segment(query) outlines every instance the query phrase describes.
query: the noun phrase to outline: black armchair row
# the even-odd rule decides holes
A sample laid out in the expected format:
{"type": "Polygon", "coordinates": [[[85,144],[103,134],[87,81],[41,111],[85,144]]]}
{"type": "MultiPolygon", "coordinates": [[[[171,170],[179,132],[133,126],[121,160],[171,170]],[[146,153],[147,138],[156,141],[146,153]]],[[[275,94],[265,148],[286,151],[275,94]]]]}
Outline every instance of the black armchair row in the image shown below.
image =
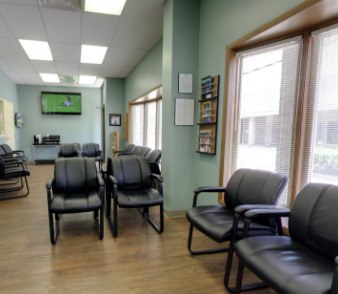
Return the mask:
{"type": "Polygon", "coordinates": [[[0,200],[9,199],[28,196],[29,192],[29,187],[27,178],[30,174],[25,165],[27,159],[23,150],[13,150],[10,146],[6,144],[1,144],[0,149],[0,200]]]}
{"type": "Polygon", "coordinates": [[[161,150],[157,149],[152,149],[148,147],[133,145],[135,144],[129,144],[126,148],[125,150],[120,151],[116,151],[115,150],[114,155],[123,156],[130,155],[142,157],[146,158],[149,163],[150,167],[152,173],[160,175],[161,173],[161,167],[160,169],[161,163],[160,164],[161,158],[161,150]]]}
{"type": "Polygon", "coordinates": [[[230,292],[239,293],[243,291],[265,287],[271,287],[279,293],[298,294],[309,293],[313,294],[338,293],[338,235],[335,225],[338,221],[338,186],[316,183],[309,183],[300,191],[291,209],[283,208],[275,205],[284,189],[287,179],[275,173],[255,170],[239,169],[231,177],[226,187],[201,187],[195,190],[193,208],[189,209],[186,216],[190,223],[190,228],[188,242],[188,248],[192,255],[207,254],[228,251],[224,280],[224,285],[230,292]],[[229,248],[221,248],[205,250],[192,250],[193,227],[197,229],[210,238],[220,243],[229,241],[229,248]],[[217,205],[197,206],[198,197],[208,193],[223,193],[226,206],[217,205]],[[245,265],[261,279],[263,283],[242,286],[243,271],[245,265]],[[236,283],[234,287],[230,287],[230,276],[232,269],[232,262],[235,252],[239,260],[236,283]],[[281,222],[281,217],[289,217],[289,235],[284,237],[281,222]]]}
{"type": "Polygon", "coordinates": [[[96,168],[94,158],[60,158],[56,159],[54,169],[54,177],[46,184],[48,204],[50,235],[51,244],[56,244],[59,228],[59,221],[62,214],[93,211],[95,220],[97,224],[100,239],[103,239],[103,209],[106,205],[106,213],[112,232],[114,239],[117,235],[118,231],[118,221],[117,208],[137,208],[145,219],[160,233],[163,231],[163,200],[162,177],[151,173],[149,164],[145,158],[134,156],[122,156],[120,157],[108,158],[107,170],[105,174],[105,184],[101,175],[96,168]],[[160,206],[160,224],[156,225],[149,217],[149,207],[160,206]],[[111,203],[113,200],[113,219],[111,219],[111,203]],[[106,186],[106,198],[104,198],[104,192],[106,186]]]}

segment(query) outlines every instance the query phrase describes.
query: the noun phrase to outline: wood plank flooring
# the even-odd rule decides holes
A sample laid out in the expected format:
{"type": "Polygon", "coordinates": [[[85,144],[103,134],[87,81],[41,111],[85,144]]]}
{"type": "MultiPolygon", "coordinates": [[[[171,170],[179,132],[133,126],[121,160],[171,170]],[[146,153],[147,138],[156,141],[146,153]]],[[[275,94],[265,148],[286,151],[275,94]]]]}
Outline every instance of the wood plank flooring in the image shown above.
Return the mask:
{"type": "MultiPolygon", "coordinates": [[[[86,213],[82,214],[64,215],[61,220],[60,233],[56,246],[50,245],[47,211],[47,204],[45,182],[52,177],[53,165],[28,165],[31,175],[29,179],[31,193],[25,198],[0,201],[0,293],[124,293],[130,294],[151,293],[227,293],[223,285],[223,279],[226,253],[194,257],[189,254],[187,248],[188,223],[185,218],[165,218],[165,229],[163,234],[159,235],[153,229],[139,214],[136,210],[124,209],[120,211],[119,235],[117,239],[112,238],[108,224],[105,221],[105,236],[103,240],[99,240],[94,224],[92,214],[86,213]]],[[[197,245],[205,246],[210,241],[197,234],[197,245]]],[[[249,293],[275,293],[267,289],[249,293]]],[[[245,277],[251,280],[253,276],[249,272],[245,277]]]]}

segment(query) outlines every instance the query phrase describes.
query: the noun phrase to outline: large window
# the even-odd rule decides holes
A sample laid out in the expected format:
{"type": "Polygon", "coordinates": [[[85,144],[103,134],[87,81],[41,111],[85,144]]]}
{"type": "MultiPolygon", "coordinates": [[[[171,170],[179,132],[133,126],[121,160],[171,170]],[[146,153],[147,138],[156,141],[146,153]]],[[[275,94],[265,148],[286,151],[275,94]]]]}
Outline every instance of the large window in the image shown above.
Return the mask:
{"type": "Polygon", "coordinates": [[[159,88],[146,95],[130,103],[130,121],[131,119],[130,128],[130,142],[136,145],[149,147],[152,149],[161,149],[162,133],[162,88],[159,88]]]}
{"type": "Polygon", "coordinates": [[[288,187],[279,203],[288,206],[292,197],[308,182],[322,182],[338,184],[338,48],[338,30],[337,26],[306,34],[304,41],[300,38],[263,46],[248,50],[238,51],[235,56],[236,72],[234,98],[231,102],[233,106],[230,113],[231,129],[227,136],[225,149],[230,155],[228,161],[226,176],[242,167],[270,170],[289,176],[288,187]]]}
{"type": "MultiPolygon", "coordinates": [[[[237,103],[234,112],[235,121],[233,130],[232,155],[231,161],[232,171],[242,167],[268,170],[278,172],[289,177],[293,165],[295,138],[295,118],[299,72],[300,66],[301,38],[252,50],[237,53],[238,77],[237,103]]],[[[285,192],[282,198],[282,203],[286,206],[292,183],[289,180],[289,188],[285,192]]]]}
{"type": "Polygon", "coordinates": [[[303,168],[303,184],[307,182],[321,182],[338,184],[338,53],[338,28],[332,28],[313,32],[312,37],[313,42],[311,59],[310,80],[307,111],[308,115],[306,122],[306,133],[304,154],[305,158],[303,168]]]}

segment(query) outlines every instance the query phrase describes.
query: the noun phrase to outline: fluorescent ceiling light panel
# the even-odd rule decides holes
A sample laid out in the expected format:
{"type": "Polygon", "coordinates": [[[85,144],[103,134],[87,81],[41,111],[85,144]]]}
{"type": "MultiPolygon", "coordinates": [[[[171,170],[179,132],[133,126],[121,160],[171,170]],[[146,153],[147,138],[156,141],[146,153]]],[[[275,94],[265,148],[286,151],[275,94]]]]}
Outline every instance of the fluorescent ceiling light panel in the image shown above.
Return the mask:
{"type": "Polygon", "coordinates": [[[29,40],[27,40],[19,39],[19,41],[29,58],[29,59],[34,60],[41,60],[52,61],[53,59],[50,48],[48,42],[29,40]]]}
{"type": "Polygon", "coordinates": [[[43,73],[39,73],[39,74],[44,82],[54,83],[58,83],[60,82],[59,77],[57,74],[43,73]]]}
{"type": "Polygon", "coordinates": [[[96,76],[80,75],[79,78],[79,84],[81,84],[94,85],[96,81],[97,77],[96,76]]]}
{"type": "Polygon", "coordinates": [[[81,63],[100,64],[102,64],[103,61],[107,50],[107,47],[98,46],[86,45],[82,45],[81,52],[81,63]]]}
{"type": "Polygon", "coordinates": [[[102,13],[104,14],[121,15],[126,2],[126,0],[85,0],[85,6],[84,10],[87,12],[102,13]]]}

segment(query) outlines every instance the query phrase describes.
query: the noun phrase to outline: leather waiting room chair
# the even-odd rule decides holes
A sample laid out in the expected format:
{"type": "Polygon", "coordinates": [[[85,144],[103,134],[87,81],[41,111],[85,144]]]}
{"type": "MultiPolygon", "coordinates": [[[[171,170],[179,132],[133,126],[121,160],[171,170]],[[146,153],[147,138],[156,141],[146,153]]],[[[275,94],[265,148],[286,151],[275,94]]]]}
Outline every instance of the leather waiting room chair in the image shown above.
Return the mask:
{"type": "Polygon", "coordinates": [[[104,222],[104,181],[97,172],[94,158],[59,158],[55,160],[54,173],[54,178],[46,184],[48,205],[50,236],[51,243],[56,244],[59,228],[59,222],[61,213],[62,214],[88,212],[93,211],[100,239],[104,236],[103,226],[104,222]]]}
{"type": "Polygon", "coordinates": [[[20,159],[6,158],[0,158],[0,200],[15,198],[24,197],[29,194],[29,187],[27,177],[31,174],[26,168],[24,164],[20,159]]]}
{"type": "Polygon", "coordinates": [[[160,166],[161,154],[161,150],[157,149],[153,149],[155,150],[152,150],[147,154],[146,159],[148,160],[150,167],[151,172],[155,174],[161,174],[160,166]]]}
{"type": "Polygon", "coordinates": [[[78,143],[68,143],[64,144],[61,144],[60,146],[60,150],[58,154],[58,157],[80,157],[81,151],[81,145],[78,143]]]}
{"type": "Polygon", "coordinates": [[[7,144],[2,144],[0,145],[1,151],[1,153],[7,155],[5,156],[14,158],[19,159],[25,163],[27,160],[27,158],[24,151],[22,150],[14,150],[7,144]]]}
{"type": "Polygon", "coordinates": [[[279,293],[290,294],[319,294],[338,293],[338,231],[336,227],[338,220],[338,187],[328,184],[308,183],[299,193],[295,200],[290,212],[285,209],[274,209],[268,210],[256,209],[245,212],[245,226],[247,231],[251,226],[251,222],[258,217],[280,217],[289,216],[289,236],[255,236],[240,240],[234,246],[240,262],[238,271],[236,293],[240,293],[242,285],[243,268],[244,264],[265,283],[279,293]]]}
{"type": "Polygon", "coordinates": [[[86,157],[95,158],[95,159],[99,164],[99,169],[101,168],[102,160],[102,152],[100,149],[100,148],[99,144],[95,143],[87,143],[82,145],[82,157],[86,157]]]}
{"type": "Polygon", "coordinates": [[[133,150],[134,150],[136,146],[133,144],[129,144],[125,150],[117,151],[114,152],[114,155],[131,155],[133,154],[133,150]]]}
{"type": "MultiPolygon", "coordinates": [[[[237,232],[236,240],[243,236],[243,222],[240,218],[240,214],[247,209],[254,207],[261,207],[264,205],[272,205],[276,204],[287,182],[287,177],[281,175],[274,172],[250,169],[238,169],[231,177],[225,187],[199,187],[194,192],[193,207],[187,211],[186,216],[190,223],[190,227],[188,241],[188,249],[192,255],[209,254],[228,251],[230,248],[222,248],[203,250],[192,250],[193,230],[195,228],[213,240],[220,243],[227,241],[231,241],[233,236],[233,225],[234,221],[240,221],[239,228],[237,232]],[[202,195],[207,196],[207,193],[223,193],[225,205],[209,205],[197,206],[198,197],[202,195]],[[240,205],[244,205],[242,211],[235,214],[235,208],[240,205]]],[[[252,232],[255,234],[275,234],[276,224],[269,221],[265,222],[256,221],[252,226],[252,232]]]]}
{"type": "Polygon", "coordinates": [[[106,215],[110,222],[110,226],[114,237],[118,236],[118,208],[137,208],[151,225],[158,233],[162,233],[164,228],[163,213],[163,200],[162,177],[158,175],[151,174],[148,162],[144,157],[132,156],[120,156],[118,157],[108,158],[107,167],[107,174],[108,180],[106,198],[106,215]],[[149,217],[149,208],[153,206],[160,206],[160,218],[159,225],[156,225],[149,217]],[[111,201],[113,201],[113,219],[111,219],[111,201]],[[153,188],[156,181],[157,189],[153,188]]]}

